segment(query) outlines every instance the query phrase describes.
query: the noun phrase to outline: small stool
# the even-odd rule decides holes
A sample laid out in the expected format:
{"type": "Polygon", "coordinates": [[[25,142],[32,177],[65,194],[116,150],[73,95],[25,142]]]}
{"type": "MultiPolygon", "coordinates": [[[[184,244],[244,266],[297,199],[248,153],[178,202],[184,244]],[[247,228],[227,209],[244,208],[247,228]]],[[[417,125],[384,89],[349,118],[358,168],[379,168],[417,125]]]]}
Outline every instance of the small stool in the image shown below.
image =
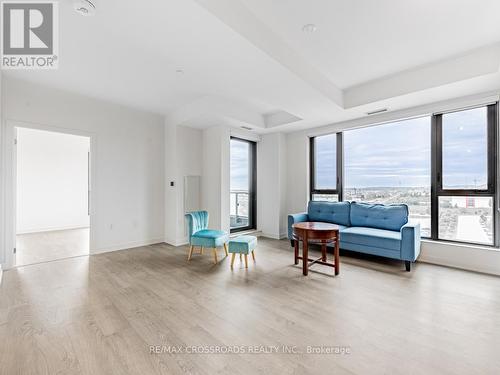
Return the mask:
{"type": "Polygon", "coordinates": [[[254,261],[255,261],[255,257],[254,250],[257,245],[257,238],[254,236],[247,235],[243,235],[229,240],[229,251],[232,255],[231,262],[231,269],[233,266],[236,253],[240,254],[240,260],[243,253],[245,260],[245,268],[248,268],[248,254],[251,253],[254,261]]]}

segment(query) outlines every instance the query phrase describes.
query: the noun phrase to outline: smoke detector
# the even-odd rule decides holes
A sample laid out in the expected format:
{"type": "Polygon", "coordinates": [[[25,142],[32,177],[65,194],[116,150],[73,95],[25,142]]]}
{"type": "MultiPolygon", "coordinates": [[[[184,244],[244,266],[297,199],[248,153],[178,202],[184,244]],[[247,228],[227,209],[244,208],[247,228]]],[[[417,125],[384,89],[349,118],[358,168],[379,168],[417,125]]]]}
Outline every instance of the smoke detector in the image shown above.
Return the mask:
{"type": "Polygon", "coordinates": [[[73,1],[74,9],[78,14],[79,14],[83,16],[92,16],[95,14],[96,10],[95,4],[92,1],[88,0],[75,0],[73,1]]]}

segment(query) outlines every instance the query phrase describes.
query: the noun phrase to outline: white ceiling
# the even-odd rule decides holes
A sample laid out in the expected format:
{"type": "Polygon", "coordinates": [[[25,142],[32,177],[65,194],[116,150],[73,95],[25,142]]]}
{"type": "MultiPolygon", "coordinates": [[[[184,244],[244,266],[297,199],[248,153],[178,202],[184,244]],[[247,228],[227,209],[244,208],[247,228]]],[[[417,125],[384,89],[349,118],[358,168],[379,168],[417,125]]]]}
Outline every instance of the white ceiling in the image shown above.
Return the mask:
{"type": "Polygon", "coordinates": [[[96,0],[97,14],[93,17],[83,17],[73,12],[71,0],[60,1],[60,50],[59,69],[55,71],[5,71],[7,75],[166,115],[171,122],[201,128],[223,123],[233,126],[250,126],[258,132],[288,131],[326,124],[364,116],[367,111],[384,107],[395,110],[450,98],[500,89],[500,0],[433,0],[405,1],[393,0],[148,0],[147,4],[136,0],[96,0]],[[309,23],[317,25],[316,33],[303,33],[302,26],[309,23]]]}
{"type": "Polygon", "coordinates": [[[353,0],[349,1],[315,0],[310,1],[302,0],[241,0],[248,8],[313,65],[324,73],[341,88],[346,88],[398,72],[444,59],[473,49],[500,41],[500,2],[496,0],[471,1],[467,0],[353,0]],[[302,26],[309,23],[316,24],[317,32],[308,34],[302,31],[302,26]]]}

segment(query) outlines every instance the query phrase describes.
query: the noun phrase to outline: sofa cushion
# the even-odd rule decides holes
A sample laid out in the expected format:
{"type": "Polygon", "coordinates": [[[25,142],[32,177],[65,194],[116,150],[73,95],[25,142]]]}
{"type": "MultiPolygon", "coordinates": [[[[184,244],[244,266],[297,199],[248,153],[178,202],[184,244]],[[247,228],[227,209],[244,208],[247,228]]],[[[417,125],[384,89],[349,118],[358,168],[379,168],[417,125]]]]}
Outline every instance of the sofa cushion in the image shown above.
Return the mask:
{"type": "Polygon", "coordinates": [[[400,251],[401,247],[401,232],[367,227],[349,227],[340,231],[340,243],[346,242],[360,245],[371,246],[378,248],[384,248],[396,251],[400,251]]]}
{"type": "Polygon", "coordinates": [[[350,225],[350,202],[330,202],[310,201],[308,207],[308,221],[323,222],[338,224],[348,226],[350,225]]]}
{"type": "Polygon", "coordinates": [[[351,202],[350,219],[351,225],[357,227],[368,227],[396,231],[400,231],[401,227],[408,222],[408,207],[404,204],[387,205],[351,202]]]}

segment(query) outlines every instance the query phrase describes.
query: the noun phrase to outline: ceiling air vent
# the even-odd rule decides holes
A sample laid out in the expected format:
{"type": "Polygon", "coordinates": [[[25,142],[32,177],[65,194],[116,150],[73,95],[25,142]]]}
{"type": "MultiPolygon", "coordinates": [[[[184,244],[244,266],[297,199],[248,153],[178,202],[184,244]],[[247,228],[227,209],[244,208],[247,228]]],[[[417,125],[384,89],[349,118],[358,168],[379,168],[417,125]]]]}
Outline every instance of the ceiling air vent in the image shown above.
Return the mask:
{"type": "Polygon", "coordinates": [[[252,128],[247,126],[241,126],[242,129],[248,130],[252,130],[252,128]]]}
{"type": "Polygon", "coordinates": [[[367,112],[365,113],[368,115],[372,115],[382,113],[388,111],[388,108],[384,108],[382,109],[375,110],[367,112]]]}

